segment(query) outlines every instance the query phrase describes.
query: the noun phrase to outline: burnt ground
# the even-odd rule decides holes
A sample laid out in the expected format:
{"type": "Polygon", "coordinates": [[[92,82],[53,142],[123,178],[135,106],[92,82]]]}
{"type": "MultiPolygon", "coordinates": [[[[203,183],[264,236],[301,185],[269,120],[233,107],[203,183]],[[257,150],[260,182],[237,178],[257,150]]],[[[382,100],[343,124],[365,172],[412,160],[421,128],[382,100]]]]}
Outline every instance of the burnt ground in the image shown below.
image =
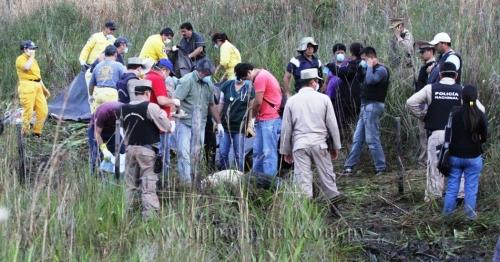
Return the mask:
{"type": "MultiPolygon", "coordinates": [[[[463,207],[459,207],[454,215],[445,219],[441,214],[442,202],[438,201],[430,203],[424,203],[425,173],[425,168],[406,170],[405,183],[405,194],[399,194],[397,184],[397,172],[388,172],[381,176],[375,176],[373,172],[362,170],[352,175],[338,177],[338,186],[345,194],[348,199],[338,207],[342,216],[339,220],[331,219],[332,224],[343,223],[352,233],[345,241],[351,244],[358,245],[364,254],[364,259],[372,261],[491,261],[495,244],[500,231],[498,223],[500,219],[498,209],[499,200],[495,192],[486,191],[487,187],[481,187],[478,199],[478,207],[479,219],[475,221],[468,221],[462,211],[463,207]]],[[[481,183],[490,183],[484,176],[481,183]]],[[[341,170],[339,166],[336,170],[341,170]]]]}

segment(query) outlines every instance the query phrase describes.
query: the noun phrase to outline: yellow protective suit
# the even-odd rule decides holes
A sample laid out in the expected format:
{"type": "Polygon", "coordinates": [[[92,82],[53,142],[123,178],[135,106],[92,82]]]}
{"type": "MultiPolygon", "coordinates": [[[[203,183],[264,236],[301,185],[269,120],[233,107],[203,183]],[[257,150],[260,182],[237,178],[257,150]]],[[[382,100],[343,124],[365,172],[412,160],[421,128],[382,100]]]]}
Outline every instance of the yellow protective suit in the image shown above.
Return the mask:
{"type": "Polygon", "coordinates": [[[46,97],[51,94],[48,91],[41,80],[41,75],[39,66],[35,58],[34,59],[30,70],[24,70],[24,66],[30,57],[26,54],[21,54],[16,60],[16,69],[19,79],[18,91],[20,103],[23,109],[22,119],[23,117],[23,133],[26,133],[30,131],[30,125],[33,114],[34,111],[36,115],[36,120],[32,131],[36,134],[41,134],[48,112],[46,97]]]}

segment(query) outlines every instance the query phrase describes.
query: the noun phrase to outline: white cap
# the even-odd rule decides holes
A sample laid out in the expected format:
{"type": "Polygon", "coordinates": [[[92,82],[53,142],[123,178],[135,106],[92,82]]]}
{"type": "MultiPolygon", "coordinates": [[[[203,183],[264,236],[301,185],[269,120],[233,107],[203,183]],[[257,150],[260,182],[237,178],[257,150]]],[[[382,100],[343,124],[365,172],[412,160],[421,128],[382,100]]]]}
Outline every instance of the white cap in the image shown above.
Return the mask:
{"type": "Polygon", "coordinates": [[[301,71],[300,75],[300,79],[302,80],[317,79],[323,79],[318,76],[318,69],[316,68],[311,68],[309,69],[305,69],[301,71]]]}
{"type": "Polygon", "coordinates": [[[436,45],[441,42],[450,43],[451,43],[451,39],[449,35],[447,33],[443,32],[436,34],[433,39],[433,40],[429,42],[432,45],[436,45]]]}

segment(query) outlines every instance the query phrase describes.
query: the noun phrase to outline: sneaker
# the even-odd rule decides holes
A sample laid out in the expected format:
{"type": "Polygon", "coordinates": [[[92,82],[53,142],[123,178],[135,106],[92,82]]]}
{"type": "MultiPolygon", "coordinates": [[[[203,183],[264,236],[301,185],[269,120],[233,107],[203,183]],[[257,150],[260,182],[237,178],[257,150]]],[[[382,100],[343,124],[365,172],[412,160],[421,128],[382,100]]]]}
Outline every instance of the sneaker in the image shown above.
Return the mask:
{"type": "Polygon", "coordinates": [[[348,175],[353,173],[353,171],[352,167],[345,167],[343,171],[343,172],[344,175],[348,175]]]}

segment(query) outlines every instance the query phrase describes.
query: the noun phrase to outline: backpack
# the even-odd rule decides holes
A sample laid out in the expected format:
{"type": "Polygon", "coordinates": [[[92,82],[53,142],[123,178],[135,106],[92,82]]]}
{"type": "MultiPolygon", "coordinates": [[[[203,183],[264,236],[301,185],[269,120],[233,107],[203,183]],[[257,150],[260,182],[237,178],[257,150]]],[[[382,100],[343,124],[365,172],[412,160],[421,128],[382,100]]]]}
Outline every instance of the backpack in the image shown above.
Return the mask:
{"type": "Polygon", "coordinates": [[[125,73],[120,79],[117,83],[116,86],[118,92],[119,98],[119,102],[125,103],[129,103],[130,101],[130,96],[128,92],[127,83],[128,85],[129,80],[134,79],[140,79],[133,73],[125,73]]]}

